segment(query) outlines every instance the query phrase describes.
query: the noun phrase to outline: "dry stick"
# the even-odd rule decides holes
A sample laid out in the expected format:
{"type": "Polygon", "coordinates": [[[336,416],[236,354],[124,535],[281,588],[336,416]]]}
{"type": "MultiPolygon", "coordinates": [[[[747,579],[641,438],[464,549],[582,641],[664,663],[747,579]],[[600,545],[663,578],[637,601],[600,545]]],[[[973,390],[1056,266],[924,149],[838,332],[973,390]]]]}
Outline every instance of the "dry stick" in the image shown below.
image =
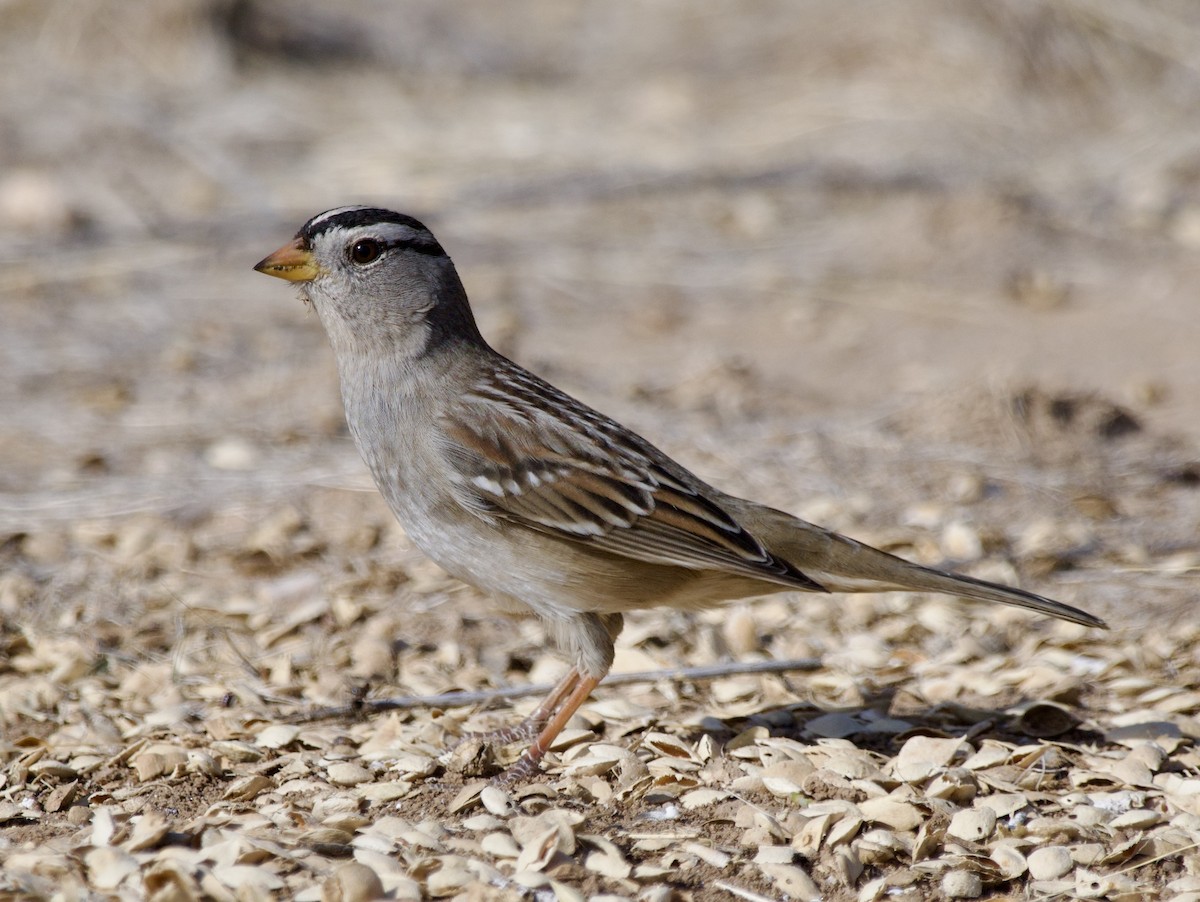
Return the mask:
{"type": "Polygon", "coordinates": [[[714,886],[729,893],[734,896],[753,902],[776,902],[771,897],[765,896],[743,887],[738,886],[727,881],[716,881],[714,886]]]}
{"type": "MultiPolygon", "coordinates": [[[[353,716],[361,713],[427,707],[463,707],[497,700],[547,695],[554,687],[548,684],[542,684],[473,691],[459,691],[427,696],[406,696],[362,701],[345,705],[324,707],[297,713],[286,719],[290,722],[307,722],[321,719],[353,716]]],[[[779,673],[820,669],[822,665],[820,659],[801,658],[785,660],[745,663],[734,662],[685,668],[610,674],[601,686],[615,686],[663,681],[708,680],[734,675],[779,673]]]]}

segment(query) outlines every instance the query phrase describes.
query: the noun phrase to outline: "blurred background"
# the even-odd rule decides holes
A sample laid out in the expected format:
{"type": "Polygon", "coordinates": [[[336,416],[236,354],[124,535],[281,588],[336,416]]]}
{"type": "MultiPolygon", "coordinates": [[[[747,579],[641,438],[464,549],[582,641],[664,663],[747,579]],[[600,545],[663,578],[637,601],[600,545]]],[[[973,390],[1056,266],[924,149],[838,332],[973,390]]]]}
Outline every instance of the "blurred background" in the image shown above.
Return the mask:
{"type": "MultiPolygon", "coordinates": [[[[694,615],[657,611],[631,616],[618,648],[617,672],[754,658],[823,660],[819,674],[601,689],[584,709],[597,736],[637,749],[645,725],[722,742],[756,721],[810,741],[823,712],[888,713],[892,731],[1030,741],[1002,726],[1017,703],[1048,698],[1086,719],[1055,755],[1071,757],[1114,726],[1170,727],[1154,768],[1190,788],[1200,707],[1200,330],[1200,4],[1193,0],[733,0],[614,3],[603,0],[154,0],[1,0],[0,11],[0,752],[0,881],[44,864],[46,898],[78,882],[82,850],[107,838],[70,799],[169,816],[170,842],[217,848],[191,820],[229,800],[227,777],[261,765],[217,751],[308,705],[555,680],[562,670],[536,623],[505,620],[412,549],[379,498],[346,432],[332,357],[317,319],[290,287],[251,270],[317,212],[356,201],[395,208],[425,220],[458,263],[483,331],[498,349],[639,431],[711,482],[912,558],[1026,586],[1108,618],[1114,632],[1089,631],[1012,610],[890,595],[785,597],[694,615]],[[125,764],[138,742],[171,743],[171,761],[200,762],[193,771],[125,764]]],[[[420,706],[406,715],[304,726],[304,741],[345,756],[413,749],[424,763],[399,806],[370,805],[420,821],[443,809],[455,779],[431,758],[468,728],[496,727],[514,712],[420,706]]],[[[1122,855],[1152,855],[1138,879],[1194,872],[1195,830],[1170,841],[1113,827],[1122,855]]],[[[1196,795],[1166,804],[1143,763],[1131,783],[1151,825],[1193,824],[1196,795]]],[[[1042,804],[1072,789],[1112,785],[1093,763],[1047,790],[1043,765],[1020,749],[1013,760],[1042,804]]],[[[623,833],[665,797],[641,796],[590,811],[587,833],[623,833]]],[[[873,772],[899,745],[874,726],[860,740],[873,772]]],[[[310,816],[269,811],[283,849],[310,816]]],[[[294,797],[314,810],[339,787],[304,783],[294,797]]],[[[697,808],[680,840],[711,835],[709,808],[697,808]]],[[[262,768],[313,756],[279,740],[262,768]]],[[[816,871],[855,884],[828,845],[816,871]]],[[[732,764],[703,778],[723,787],[739,770],[732,764]]],[[[108,893],[123,877],[89,876],[108,893]]],[[[907,851],[887,867],[909,874],[907,851]]]]}
{"type": "Polygon", "coordinates": [[[49,563],[69,558],[83,521],[140,516],[187,526],[228,508],[249,522],[322,486],[363,491],[362,505],[377,505],[343,426],[332,360],[316,320],[281,284],[250,271],[316,211],[358,201],[397,208],[427,221],[458,263],[485,332],[499,349],[644,432],[716,483],[842,527],[937,526],[916,504],[928,498],[986,504],[974,515],[1010,543],[1022,517],[1064,517],[1076,525],[1059,544],[1080,554],[1185,555],[1195,551],[1200,328],[1195,305],[1200,259],[1200,8],[1191,0],[1040,0],[762,3],[444,2],[165,0],[151,4],[8,0],[0,11],[0,525],[25,554],[49,563]]]}

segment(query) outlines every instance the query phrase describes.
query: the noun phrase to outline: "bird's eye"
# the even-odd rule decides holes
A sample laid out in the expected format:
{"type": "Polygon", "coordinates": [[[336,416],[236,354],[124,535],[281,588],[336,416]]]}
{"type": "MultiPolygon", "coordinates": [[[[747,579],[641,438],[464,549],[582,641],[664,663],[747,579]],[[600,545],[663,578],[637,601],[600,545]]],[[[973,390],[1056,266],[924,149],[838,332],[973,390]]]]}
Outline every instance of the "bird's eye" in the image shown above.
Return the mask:
{"type": "Polygon", "coordinates": [[[353,244],[349,250],[349,257],[355,264],[364,265],[371,263],[379,257],[383,250],[383,245],[376,239],[361,239],[353,244]]]}

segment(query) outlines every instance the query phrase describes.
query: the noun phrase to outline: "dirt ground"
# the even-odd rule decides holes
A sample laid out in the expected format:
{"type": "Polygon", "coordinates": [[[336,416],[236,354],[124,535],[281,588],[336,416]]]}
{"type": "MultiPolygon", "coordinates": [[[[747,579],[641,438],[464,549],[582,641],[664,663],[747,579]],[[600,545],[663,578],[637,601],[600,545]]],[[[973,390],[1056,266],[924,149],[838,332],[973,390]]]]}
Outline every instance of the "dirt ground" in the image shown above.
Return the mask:
{"type": "Polygon", "coordinates": [[[1200,9],[1190,0],[1066,0],[652,3],[167,0],[150,5],[20,0],[0,6],[0,851],[0,898],[619,899],[1200,898],[1200,619],[1200,316],[1200,9]],[[457,262],[484,332],[501,351],[637,430],[713,483],[914,558],[1021,585],[1105,616],[1107,633],[957,601],[903,595],[777,597],[699,616],[654,611],[630,618],[615,671],[779,661],[778,673],[653,678],[596,692],[538,779],[504,794],[480,782],[499,765],[471,744],[441,755],[466,730],[510,723],[534,702],[432,703],[366,716],[362,701],[549,682],[561,671],[535,623],[503,619],[413,550],[379,498],[345,431],[331,355],[316,318],[285,287],[250,270],[316,211],[358,201],[401,209],[427,222],[457,262]],[[355,711],[304,719],[327,704],[355,711]]]}

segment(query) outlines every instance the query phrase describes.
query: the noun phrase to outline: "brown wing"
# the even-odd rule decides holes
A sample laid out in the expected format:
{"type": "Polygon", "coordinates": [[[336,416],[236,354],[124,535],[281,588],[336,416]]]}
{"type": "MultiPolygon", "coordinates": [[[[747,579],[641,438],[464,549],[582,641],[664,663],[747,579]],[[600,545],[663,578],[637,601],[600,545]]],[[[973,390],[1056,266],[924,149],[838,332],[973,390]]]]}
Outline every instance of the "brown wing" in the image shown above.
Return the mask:
{"type": "Polygon", "coordinates": [[[563,539],[587,543],[599,549],[641,561],[729,572],[813,591],[825,589],[785,561],[774,557],[712,497],[710,489],[644,440],[512,364],[458,399],[441,423],[449,440],[444,451],[461,490],[468,494],[468,506],[563,539]]]}

